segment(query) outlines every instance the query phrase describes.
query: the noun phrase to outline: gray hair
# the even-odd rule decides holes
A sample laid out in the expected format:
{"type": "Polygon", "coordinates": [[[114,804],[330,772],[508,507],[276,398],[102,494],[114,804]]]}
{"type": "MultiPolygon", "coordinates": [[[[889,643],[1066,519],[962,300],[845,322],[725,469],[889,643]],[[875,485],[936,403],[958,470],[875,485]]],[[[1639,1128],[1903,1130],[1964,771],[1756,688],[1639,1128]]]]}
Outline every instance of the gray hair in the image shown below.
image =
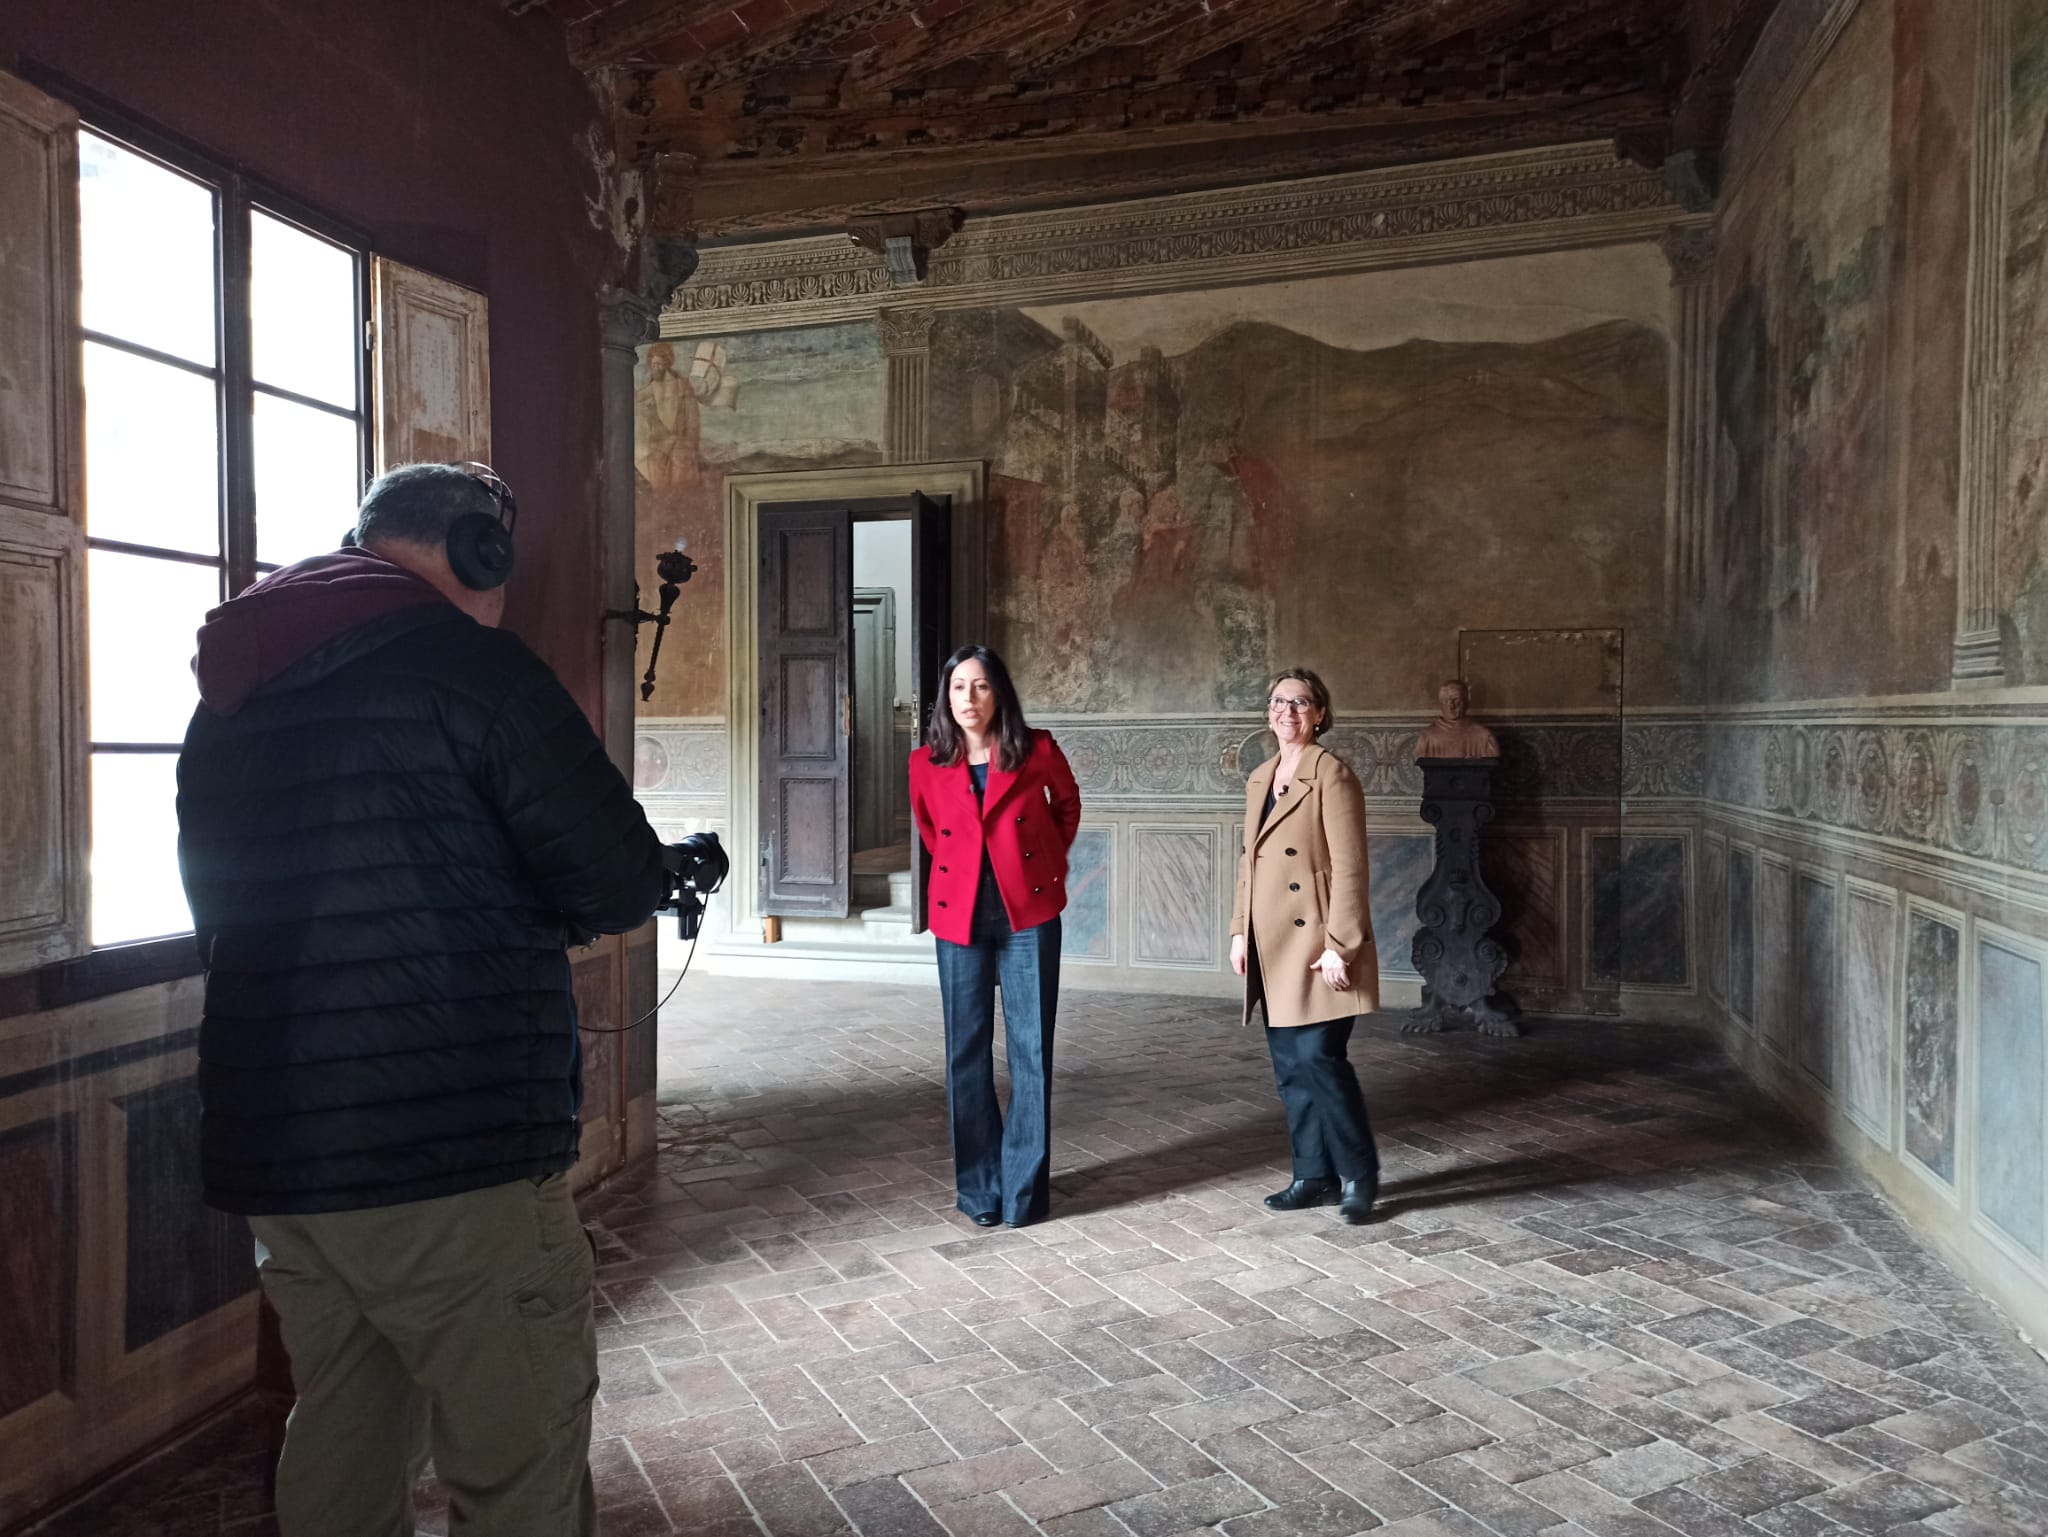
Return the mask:
{"type": "Polygon", "coordinates": [[[432,547],[444,543],[449,527],[459,518],[470,513],[497,514],[497,502],[483,483],[466,470],[450,463],[417,463],[392,468],[372,482],[360,504],[355,531],[356,542],[366,545],[381,540],[398,540],[432,547]]]}

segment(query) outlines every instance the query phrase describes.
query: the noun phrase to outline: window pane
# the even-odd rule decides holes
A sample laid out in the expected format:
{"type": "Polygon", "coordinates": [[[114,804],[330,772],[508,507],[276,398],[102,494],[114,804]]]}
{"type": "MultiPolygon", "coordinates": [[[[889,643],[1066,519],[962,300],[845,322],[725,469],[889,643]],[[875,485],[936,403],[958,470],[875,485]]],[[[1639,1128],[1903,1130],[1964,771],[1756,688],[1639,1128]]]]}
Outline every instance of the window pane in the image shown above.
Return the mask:
{"type": "Polygon", "coordinates": [[[199,695],[190,664],[196,648],[196,632],[205,613],[220,602],[220,574],[215,568],[93,549],[87,553],[91,732],[96,743],[176,743],[182,740],[199,695]]]}
{"type": "Polygon", "coordinates": [[[254,454],[255,458],[257,558],[261,562],[283,564],[336,549],[344,532],[353,526],[359,497],[359,441],[356,421],[259,393],[255,400],[254,454]]]}
{"type": "Polygon", "coordinates": [[[211,189],[88,132],[80,135],[81,251],[83,275],[82,315],[86,327],[209,366],[216,363],[215,196],[211,189]]]}
{"type": "Polygon", "coordinates": [[[257,381],[354,410],[357,405],[357,374],[360,345],[356,322],[356,268],[353,254],[256,210],[251,215],[252,262],[251,313],[254,377],[257,381]]]}
{"type": "Polygon", "coordinates": [[[92,761],[91,943],[105,945],[189,932],[193,925],[177,865],[177,826],[175,812],[175,754],[95,754],[92,761]]]}
{"type": "Polygon", "coordinates": [[[214,381],[89,341],[84,348],[87,472],[87,529],[92,536],[204,554],[219,554],[217,413],[214,381]]]}

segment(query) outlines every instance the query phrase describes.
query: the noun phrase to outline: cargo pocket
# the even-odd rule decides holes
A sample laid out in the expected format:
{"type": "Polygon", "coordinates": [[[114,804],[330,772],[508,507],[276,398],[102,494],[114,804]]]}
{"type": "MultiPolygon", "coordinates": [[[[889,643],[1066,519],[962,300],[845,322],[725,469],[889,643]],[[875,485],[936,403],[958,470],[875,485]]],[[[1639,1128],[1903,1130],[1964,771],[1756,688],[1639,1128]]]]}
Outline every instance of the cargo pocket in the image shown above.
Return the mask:
{"type": "Polygon", "coordinates": [[[550,1429],[561,1428],[587,1413],[598,1387],[592,1304],[595,1268],[593,1246],[579,1229],[572,1240],[552,1249],[538,1267],[514,1283],[511,1298],[527,1356],[542,1422],[550,1429]]]}

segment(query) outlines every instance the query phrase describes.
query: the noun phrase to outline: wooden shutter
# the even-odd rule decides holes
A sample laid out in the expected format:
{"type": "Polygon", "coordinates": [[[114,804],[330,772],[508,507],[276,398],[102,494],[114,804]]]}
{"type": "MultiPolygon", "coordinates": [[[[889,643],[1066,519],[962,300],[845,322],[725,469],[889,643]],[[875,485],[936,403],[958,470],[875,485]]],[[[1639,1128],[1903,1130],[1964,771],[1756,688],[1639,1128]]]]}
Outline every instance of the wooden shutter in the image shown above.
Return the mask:
{"type": "Polygon", "coordinates": [[[375,316],[374,378],[377,470],[414,462],[489,461],[491,441],[487,299],[483,294],[382,257],[372,259],[373,308],[375,316]]]}
{"type": "MultiPolygon", "coordinates": [[[[912,493],[912,657],[914,740],[924,744],[942,667],[951,649],[951,497],[932,498],[912,493]]],[[[920,836],[913,829],[913,933],[927,929],[927,870],[929,855],[920,836]]]]}
{"type": "Polygon", "coordinates": [[[851,514],[844,506],[828,504],[783,504],[764,507],[760,514],[760,614],[762,913],[845,918],[848,911],[850,853],[851,707],[851,514]]]}
{"type": "Polygon", "coordinates": [[[8,75],[0,74],[0,404],[0,659],[0,888],[0,972],[13,972],[78,955],[88,944],[89,756],[85,635],[81,355],[79,312],[77,113],[8,75]]]}

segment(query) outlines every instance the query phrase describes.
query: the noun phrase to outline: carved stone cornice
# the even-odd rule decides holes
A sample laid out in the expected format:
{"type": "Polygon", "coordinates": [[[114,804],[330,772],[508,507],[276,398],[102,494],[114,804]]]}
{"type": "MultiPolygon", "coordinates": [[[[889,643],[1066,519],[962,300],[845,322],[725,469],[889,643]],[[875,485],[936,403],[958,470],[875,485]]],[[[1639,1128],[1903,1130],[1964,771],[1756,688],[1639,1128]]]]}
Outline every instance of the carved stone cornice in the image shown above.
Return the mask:
{"type": "MultiPolygon", "coordinates": [[[[1656,239],[1682,213],[1656,173],[1621,162],[1605,141],[1402,168],[990,218],[964,230],[930,257],[927,280],[917,290],[921,307],[964,308],[1203,288],[1231,282],[1270,281],[1437,261],[1656,239]]],[[[662,313],[661,334],[679,338],[869,319],[895,294],[881,258],[839,235],[705,247],[694,275],[677,290],[662,313]]]]}

